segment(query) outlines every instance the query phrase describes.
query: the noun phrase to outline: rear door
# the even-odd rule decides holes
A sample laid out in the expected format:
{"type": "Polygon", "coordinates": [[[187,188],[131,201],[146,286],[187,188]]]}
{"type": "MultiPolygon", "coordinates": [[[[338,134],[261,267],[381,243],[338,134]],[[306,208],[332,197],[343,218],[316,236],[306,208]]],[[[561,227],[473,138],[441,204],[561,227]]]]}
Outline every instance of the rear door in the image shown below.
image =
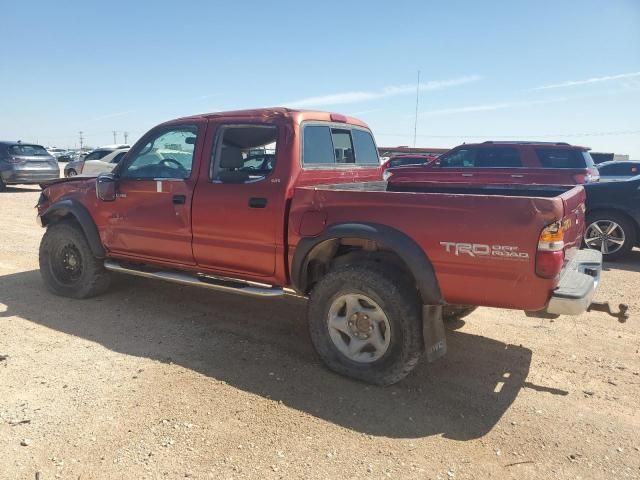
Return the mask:
{"type": "Polygon", "coordinates": [[[523,165],[519,150],[514,147],[473,146],[475,147],[462,147],[442,156],[435,166],[425,168],[425,173],[429,171],[429,177],[436,181],[487,184],[499,184],[522,183],[518,180],[524,177],[520,171],[523,165]]]}
{"type": "Polygon", "coordinates": [[[230,122],[220,123],[211,120],[207,136],[207,150],[204,154],[203,167],[193,204],[193,252],[198,265],[210,269],[239,276],[262,277],[268,278],[274,276],[277,248],[281,248],[284,228],[286,178],[281,178],[277,176],[278,163],[281,153],[278,147],[287,136],[286,128],[270,123],[230,122]]]}

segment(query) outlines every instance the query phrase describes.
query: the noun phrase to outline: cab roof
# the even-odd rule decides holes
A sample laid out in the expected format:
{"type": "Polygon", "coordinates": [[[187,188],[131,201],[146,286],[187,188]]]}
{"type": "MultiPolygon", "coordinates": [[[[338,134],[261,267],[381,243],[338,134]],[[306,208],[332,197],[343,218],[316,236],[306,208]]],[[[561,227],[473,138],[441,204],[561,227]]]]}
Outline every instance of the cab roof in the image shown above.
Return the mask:
{"type": "Polygon", "coordinates": [[[272,107],[270,108],[263,108],[218,112],[206,113],[183,117],[165,122],[171,123],[188,120],[202,119],[231,118],[258,119],[262,120],[270,118],[289,118],[298,123],[307,120],[325,121],[329,122],[350,124],[368,128],[366,123],[356,118],[333,112],[294,109],[283,107],[272,107]]]}

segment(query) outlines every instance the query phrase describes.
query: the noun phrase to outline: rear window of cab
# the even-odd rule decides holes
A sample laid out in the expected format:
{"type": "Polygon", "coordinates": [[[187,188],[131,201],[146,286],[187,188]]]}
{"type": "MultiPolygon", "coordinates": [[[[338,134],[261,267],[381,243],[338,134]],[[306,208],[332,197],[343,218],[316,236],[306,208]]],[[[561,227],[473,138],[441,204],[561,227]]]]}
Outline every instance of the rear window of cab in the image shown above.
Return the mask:
{"type": "Polygon", "coordinates": [[[308,124],[303,126],[302,143],[303,141],[302,161],[303,165],[308,167],[321,166],[334,166],[342,164],[348,164],[376,166],[380,164],[377,148],[370,132],[350,125],[320,124],[308,124]]]}

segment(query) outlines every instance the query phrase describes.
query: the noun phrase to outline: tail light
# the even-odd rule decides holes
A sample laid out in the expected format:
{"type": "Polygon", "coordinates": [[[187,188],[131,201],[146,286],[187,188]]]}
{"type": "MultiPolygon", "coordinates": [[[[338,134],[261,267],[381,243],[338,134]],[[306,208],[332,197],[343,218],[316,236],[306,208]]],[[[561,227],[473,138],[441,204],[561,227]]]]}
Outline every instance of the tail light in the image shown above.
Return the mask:
{"type": "Polygon", "coordinates": [[[554,278],[559,274],[564,264],[564,235],[567,228],[566,222],[562,221],[556,221],[543,229],[539,237],[536,260],[536,274],[541,277],[546,278],[554,278]]]}
{"type": "Polygon", "coordinates": [[[600,181],[600,176],[598,170],[593,168],[589,168],[586,173],[580,173],[573,176],[573,179],[576,184],[582,184],[596,182],[600,181]]]}
{"type": "Polygon", "coordinates": [[[10,164],[18,164],[22,162],[22,159],[18,157],[9,157],[5,160],[10,164]]]}

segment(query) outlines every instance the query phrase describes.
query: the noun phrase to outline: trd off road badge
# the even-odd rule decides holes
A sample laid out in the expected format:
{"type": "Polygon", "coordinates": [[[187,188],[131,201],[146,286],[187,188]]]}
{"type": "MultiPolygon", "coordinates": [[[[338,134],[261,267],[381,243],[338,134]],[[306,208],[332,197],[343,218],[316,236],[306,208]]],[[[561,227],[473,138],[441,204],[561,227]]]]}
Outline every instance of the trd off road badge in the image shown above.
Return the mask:
{"type": "Polygon", "coordinates": [[[529,254],[525,252],[520,252],[517,246],[494,245],[490,245],[470,243],[446,242],[439,242],[444,247],[446,252],[457,256],[464,255],[468,255],[472,257],[498,257],[504,259],[525,261],[529,259],[529,254]]]}

